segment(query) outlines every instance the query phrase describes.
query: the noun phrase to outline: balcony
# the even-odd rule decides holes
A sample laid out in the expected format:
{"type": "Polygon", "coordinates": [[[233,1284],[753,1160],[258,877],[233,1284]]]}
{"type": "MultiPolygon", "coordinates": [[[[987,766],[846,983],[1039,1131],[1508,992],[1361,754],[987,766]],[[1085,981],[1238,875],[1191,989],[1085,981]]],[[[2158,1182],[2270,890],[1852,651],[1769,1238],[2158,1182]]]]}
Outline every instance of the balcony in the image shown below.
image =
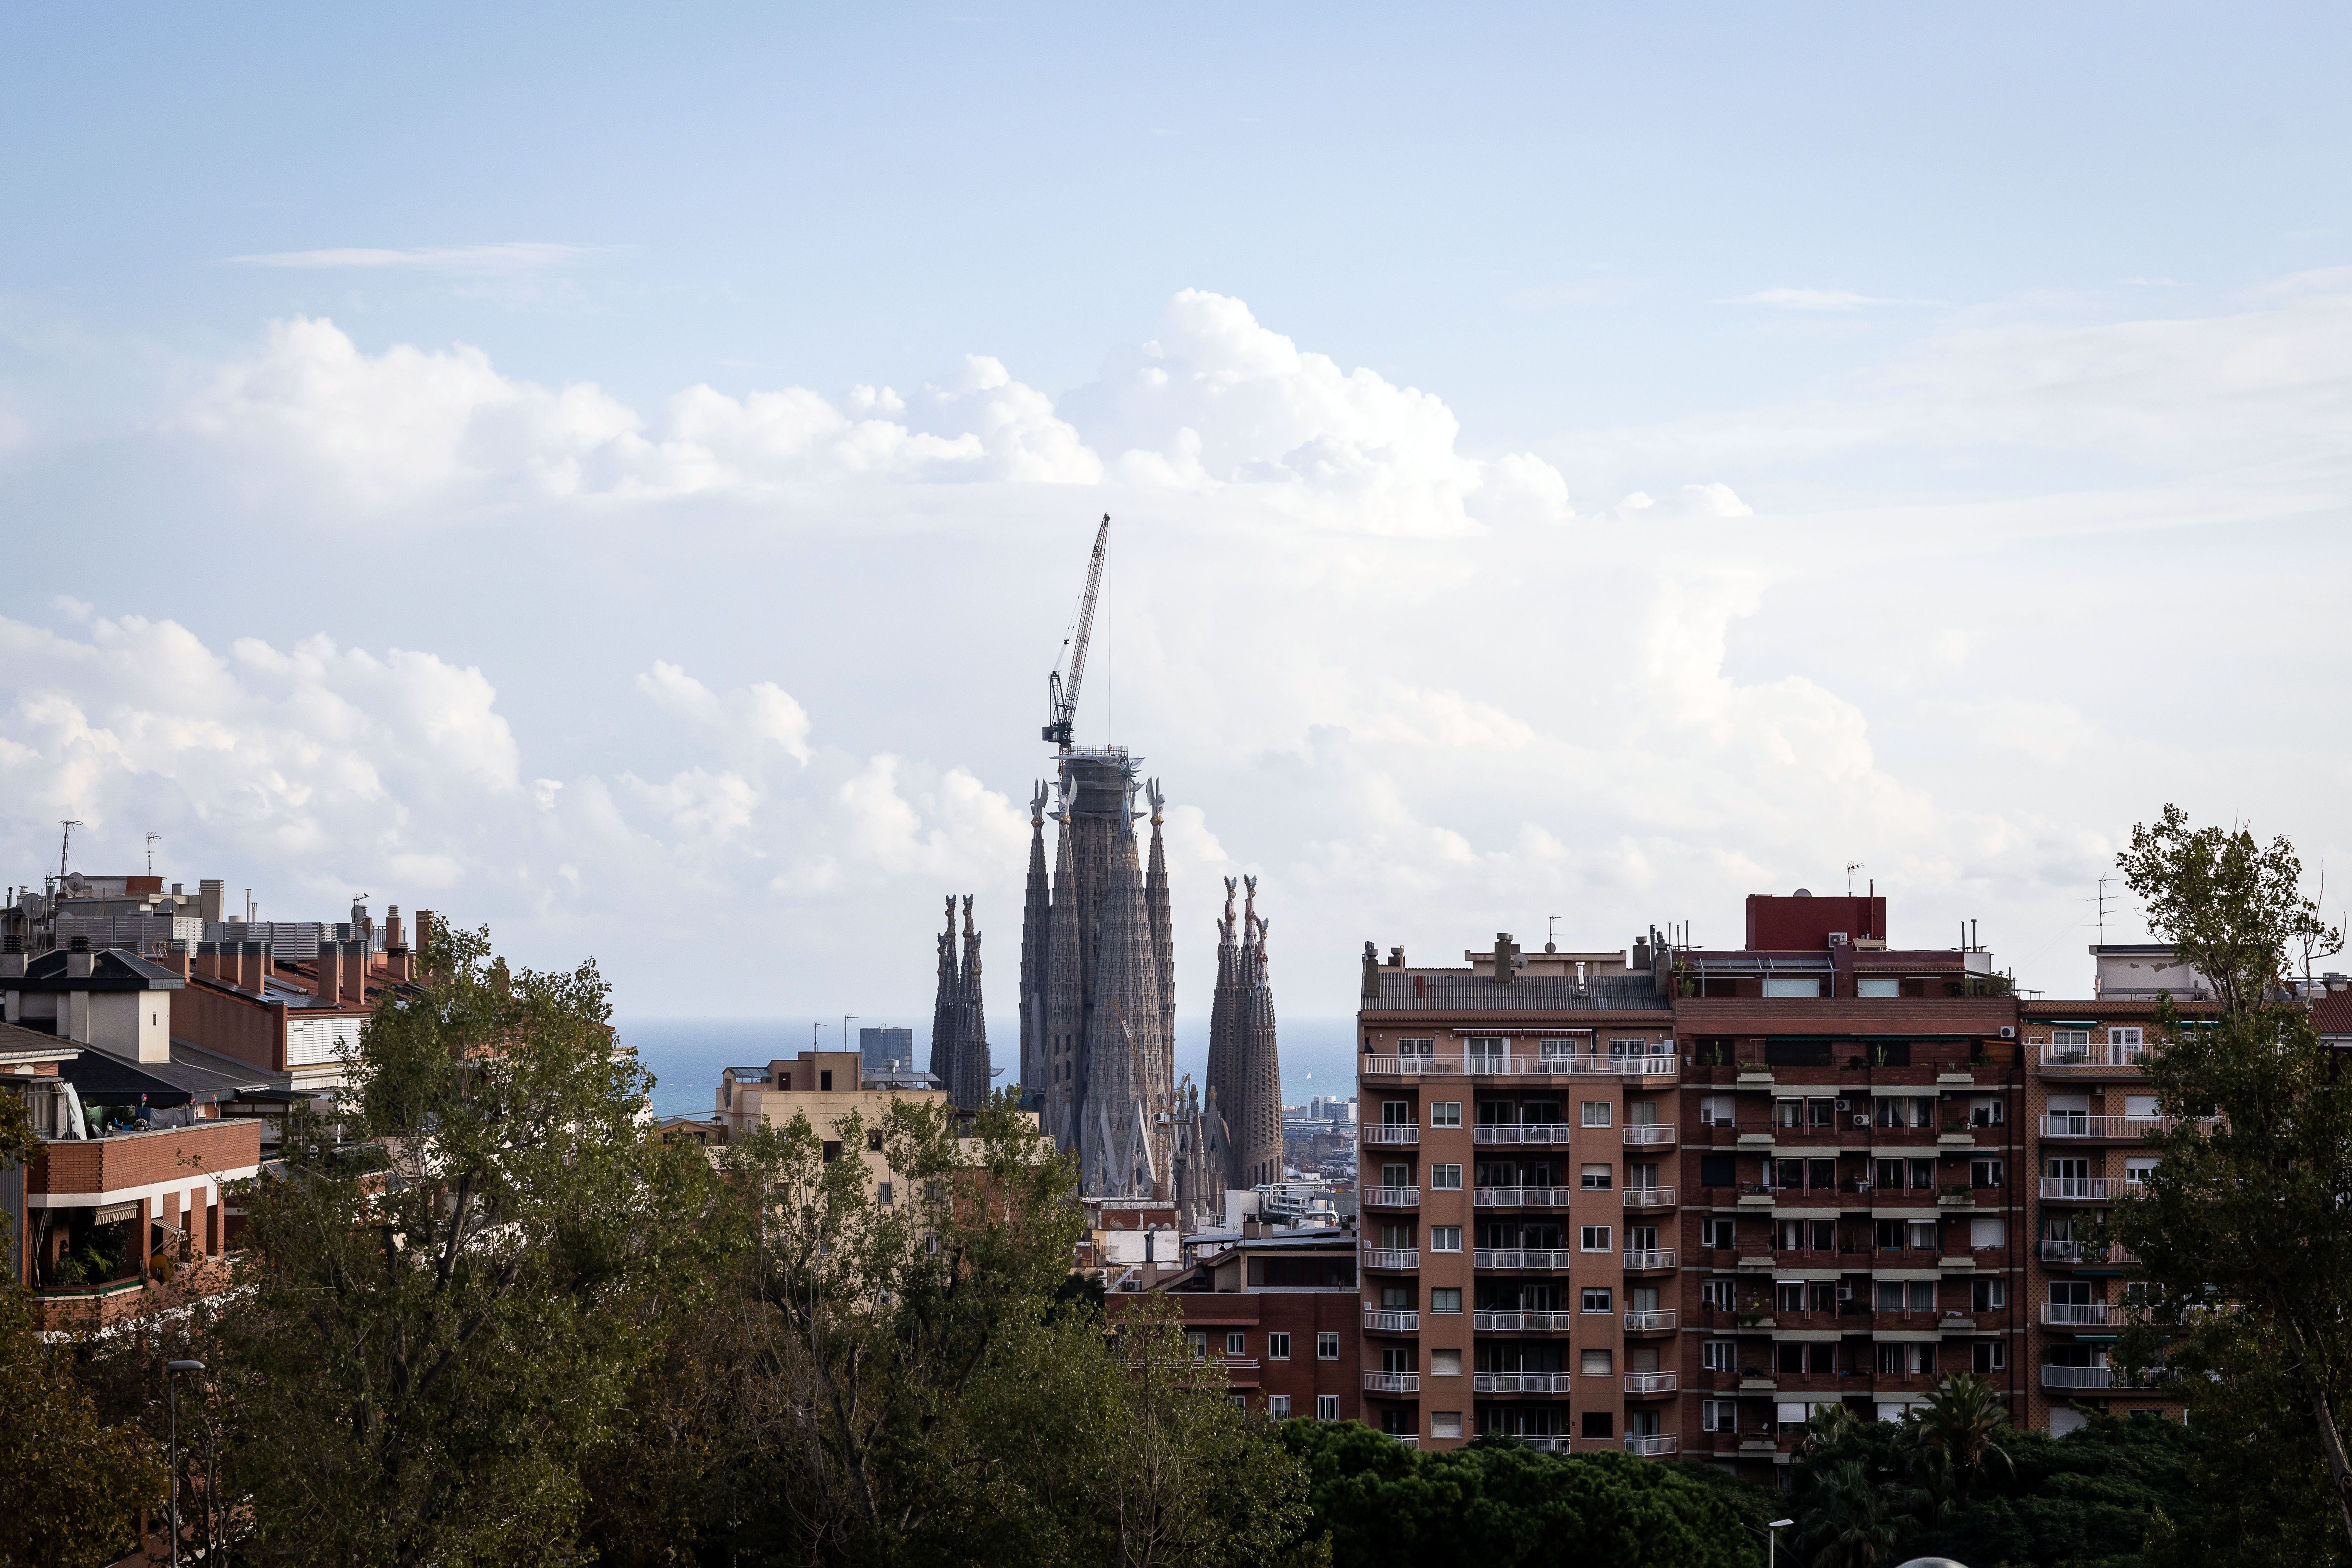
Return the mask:
{"type": "Polygon", "coordinates": [[[1372,1185],[1360,1188],[1360,1202],[1364,1206],[1383,1207],[1418,1207],[1421,1191],[1415,1186],[1398,1186],[1372,1185]]]}
{"type": "Polygon", "coordinates": [[[1571,1451],[1572,1439],[1568,1434],[1505,1434],[1519,1446],[1540,1452],[1556,1453],[1567,1453],[1571,1451]]]}
{"type": "Polygon", "coordinates": [[[1623,1255],[1623,1267],[1628,1271],[1640,1271],[1672,1269],[1677,1267],[1677,1249],[1671,1248],[1654,1249],[1627,1249],[1623,1255]]]}
{"type": "Polygon", "coordinates": [[[1646,1397],[1670,1394],[1677,1392],[1677,1373],[1671,1371],[1623,1373],[1623,1391],[1627,1395],[1646,1397]]]}
{"type": "Polygon", "coordinates": [[[1364,1268],[1391,1270],[1418,1270],[1418,1248],[1383,1248],[1368,1247],[1362,1249],[1361,1255],[1364,1268]]]}
{"type": "Polygon", "coordinates": [[[1474,1143],[1486,1145],[1548,1145],[1567,1143],[1570,1141],[1571,1124],[1561,1122],[1545,1123],[1496,1124],[1480,1124],[1474,1130],[1474,1143]]]}
{"type": "Polygon", "coordinates": [[[2044,1302],[2042,1307],[2042,1321],[2045,1326],[2064,1328],[2104,1327],[2120,1319],[2110,1319],[2110,1305],[2103,1302],[2074,1303],[2044,1302]]]}
{"type": "Polygon", "coordinates": [[[1459,1077],[1464,1068],[1460,1058],[1411,1057],[1368,1055],[1360,1058],[1359,1077],[1363,1079],[1395,1078],[1459,1077]]]}
{"type": "Polygon", "coordinates": [[[1414,1123],[1365,1123],[1362,1128],[1363,1141],[1367,1145],[1417,1145],[1420,1141],[1421,1127],[1414,1123]]]}
{"type": "Polygon", "coordinates": [[[1641,1211],[1670,1209],[1675,1205],[1675,1188],[1670,1187],[1630,1187],[1623,1189],[1623,1207],[1628,1210],[1641,1211]]]}
{"type": "Polygon", "coordinates": [[[1364,1310],[1364,1329],[1369,1331],[1412,1333],[1418,1331],[1420,1313],[1416,1310],[1386,1310],[1366,1307],[1364,1310]]]}
{"type": "Polygon", "coordinates": [[[1561,1206],[1571,1202],[1577,1189],[1567,1187],[1477,1187],[1474,1194],[1474,1207],[1561,1206]]]}
{"type": "Polygon", "coordinates": [[[1402,1447],[1418,1449],[1421,1440],[1416,1434],[1384,1434],[1390,1436],[1391,1440],[1402,1447]]]}
{"type": "Polygon", "coordinates": [[[2084,1046],[2053,1044],[2044,1041],[2040,1047],[2039,1062],[2042,1068],[2060,1071],[2143,1070],[2144,1047],[2105,1043],[2084,1046]]]}
{"type": "Polygon", "coordinates": [[[1584,1056],[1517,1056],[1480,1053],[1459,1056],[1409,1057],[1373,1055],[1360,1058],[1360,1078],[1496,1077],[1571,1077],[1651,1078],[1677,1076],[1680,1058],[1671,1054],[1612,1057],[1584,1056]]]}
{"type": "Polygon", "coordinates": [[[1676,1312],[1672,1310],[1658,1310],[1628,1311],[1623,1314],[1623,1326],[1626,1332],[1672,1331],[1676,1327],[1676,1312]]]}
{"type": "Polygon", "coordinates": [[[1474,1394],[1568,1394],[1570,1390],[1570,1374],[1564,1372],[1521,1373],[1477,1373],[1473,1375],[1474,1394]]]}
{"type": "Polygon", "coordinates": [[[1677,1452],[1677,1437],[1672,1435],[1643,1435],[1628,1434],[1623,1440],[1625,1452],[1638,1457],[1654,1458],[1671,1456],[1677,1452]]]}
{"type": "Polygon", "coordinates": [[[1569,1249],[1474,1249],[1473,1268],[1524,1271],[1565,1272],[1570,1268],[1572,1254],[1569,1249]]]}
{"type": "Polygon", "coordinates": [[[2041,1386],[2053,1389],[2073,1389],[2103,1390],[2116,1386],[2113,1369],[2105,1366],[2090,1367],[2045,1365],[2041,1368],[2041,1386]]]}
{"type": "Polygon", "coordinates": [[[2165,1131],[2171,1125],[2169,1118],[2145,1118],[2075,1112],[2053,1112],[2042,1116],[2042,1134],[2048,1138],[2061,1138],[2137,1141],[2148,1133],[2165,1131]]]}
{"type": "Polygon", "coordinates": [[[1570,1311],[1522,1311],[1480,1310],[1473,1313],[1473,1329],[1475,1333],[1544,1332],[1568,1332],[1574,1327],[1576,1314],[1570,1311]]]}
{"type": "Polygon", "coordinates": [[[1365,1372],[1363,1375],[1363,1389],[1369,1393],[1389,1394],[1410,1394],[1419,1393],[1420,1373],[1407,1372],[1365,1372]]]}
{"type": "Polygon", "coordinates": [[[2105,1201],[2108,1196],[2106,1178],[2043,1176],[2040,1182],[2040,1196],[2045,1200],[2064,1201],[2105,1201]]]}
{"type": "Polygon", "coordinates": [[[2068,1239],[2042,1238],[2036,1245],[2040,1260],[2045,1264],[2063,1266],[2104,1266],[2113,1263],[2131,1260],[2130,1256],[2119,1248],[2105,1249],[2095,1248],[2089,1243],[2068,1239]]]}
{"type": "Polygon", "coordinates": [[[1676,1140],[1676,1125],[1672,1123],[1628,1124],[1622,1130],[1622,1143],[1627,1146],[1671,1146],[1676,1140]]]}

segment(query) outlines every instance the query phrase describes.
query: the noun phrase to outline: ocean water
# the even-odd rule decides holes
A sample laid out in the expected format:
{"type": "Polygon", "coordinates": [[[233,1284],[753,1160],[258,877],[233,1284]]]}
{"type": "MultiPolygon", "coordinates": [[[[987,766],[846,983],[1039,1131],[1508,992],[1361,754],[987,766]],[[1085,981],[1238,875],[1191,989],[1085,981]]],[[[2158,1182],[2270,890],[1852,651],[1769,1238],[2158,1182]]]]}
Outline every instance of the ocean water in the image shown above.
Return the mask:
{"type": "MultiPolygon", "coordinates": [[[[790,1057],[812,1045],[838,1049],[843,1020],[722,1018],[684,1019],[622,1016],[614,1021],[622,1040],[636,1048],[640,1062],[656,1079],[651,1107],[660,1116],[708,1114],[714,1110],[719,1074],[730,1066],[762,1066],[777,1057],[790,1057]]],[[[1282,1019],[1277,1027],[1285,1103],[1303,1105],[1311,1095],[1354,1095],[1353,1016],[1282,1019]]],[[[1204,1077],[1208,1018],[1179,1016],[1177,1022],[1177,1069],[1199,1081],[1204,1077]]],[[[1009,1016],[989,1020],[989,1037],[999,1086],[1010,1085],[1018,1076],[1018,1019],[1009,1016]]],[[[860,1017],[850,1022],[852,1046],[861,1027],[904,1026],[914,1029],[917,1065],[928,1064],[929,1017],[860,1017]]]]}

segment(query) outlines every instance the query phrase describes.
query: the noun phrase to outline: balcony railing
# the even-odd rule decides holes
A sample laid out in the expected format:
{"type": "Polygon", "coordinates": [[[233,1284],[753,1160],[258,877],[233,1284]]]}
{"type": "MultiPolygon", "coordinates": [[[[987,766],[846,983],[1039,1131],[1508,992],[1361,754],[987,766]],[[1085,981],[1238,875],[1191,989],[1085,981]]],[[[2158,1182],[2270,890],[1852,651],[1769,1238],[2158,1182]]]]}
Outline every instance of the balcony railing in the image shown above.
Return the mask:
{"type": "Polygon", "coordinates": [[[1573,1328],[1576,1314],[1570,1311],[1521,1311],[1481,1310],[1472,1313],[1474,1332],[1568,1332],[1573,1328]]]}
{"type": "Polygon", "coordinates": [[[1639,1457],[1654,1458],[1673,1455],[1677,1452],[1677,1437],[1672,1435],[1641,1435],[1628,1434],[1623,1440],[1626,1452],[1639,1457]]]}
{"type": "Polygon", "coordinates": [[[1394,1077],[1521,1076],[1549,1077],[1571,1076],[1634,1077],[1641,1078],[1672,1076],[1678,1072],[1678,1058],[1670,1054],[1610,1057],[1579,1055],[1563,1057],[1483,1054],[1413,1057],[1372,1055],[1360,1058],[1360,1076],[1370,1078],[1394,1077]]]}
{"type": "Polygon", "coordinates": [[[2148,1132],[2164,1131],[2171,1125],[2169,1118],[2155,1117],[2147,1118],[2073,1112],[2051,1112],[2042,1118],[2042,1136],[2055,1138],[2137,1139],[2148,1132]]]}
{"type": "Polygon", "coordinates": [[[2143,1046],[2104,1043],[2084,1046],[2063,1045],[2043,1042],[2040,1048],[2040,1064],[2046,1068],[2126,1068],[2137,1070],[2142,1068],[2143,1046]]]}
{"type": "Polygon", "coordinates": [[[1672,1123],[1654,1123],[1651,1124],[1628,1124],[1623,1128],[1622,1142],[1625,1146],[1650,1146],[1671,1145],[1675,1142],[1676,1127],[1672,1123]]]}
{"type": "Polygon", "coordinates": [[[1420,1314],[1417,1310],[1385,1310],[1367,1307],[1364,1310],[1364,1327],[1367,1331],[1391,1332],[1417,1332],[1420,1314]]]}
{"type": "Polygon", "coordinates": [[[2043,1302],[2042,1311],[2042,1321],[2045,1326],[2062,1327],[2105,1326],[2110,1321],[2108,1303],[2100,1302],[2074,1303],[2043,1302]]]}
{"type": "Polygon", "coordinates": [[[1627,1249],[1623,1255],[1623,1267],[1630,1271],[1675,1268],[1677,1262],[1676,1248],[1654,1249],[1627,1249]]]}
{"type": "Polygon", "coordinates": [[[1623,1375],[1623,1391],[1627,1395],[1646,1396],[1672,1394],[1677,1390],[1677,1373],[1672,1370],[1644,1373],[1630,1373],[1623,1375]]]}
{"type": "Polygon", "coordinates": [[[2106,1367],[2084,1367],[2044,1364],[2041,1369],[2041,1385],[2045,1388],[2072,1389],[2106,1389],[2116,1386],[2113,1369],[2106,1367]]]}
{"type": "Polygon", "coordinates": [[[1572,1440],[1568,1434],[1505,1434],[1521,1447],[1542,1452],[1566,1453],[1570,1451],[1572,1440]]]}
{"type": "Polygon", "coordinates": [[[1570,1203],[1577,1189],[1567,1187],[1477,1187],[1474,1194],[1474,1205],[1492,1207],[1515,1206],[1559,1206],[1570,1203]]]}
{"type": "Polygon", "coordinates": [[[1671,1309],[1663,1310],[1628,1311],[1623,1314],[1624,1331],[1631,1332],[1670,1331],[1675,1328],[1676,1312],[1671,1309]]]}
{"type": "Polygon", "coordinates": [[[1362,1260],[1366,1268],[1393,1270],[1413,1270],[1418,1268],[1418,1248],[1384,1248],[1369,1247],[1362,1249],[1362,1260]]]}
{"type": "Polygon", "coordinates": [[[1413,1207],[1419,1205],[1420,1191],[1417,1186],[1401,1186],[1373,1185],[1361,1188],[1360,1200],[1367,1206],[1388,1207],[1413,1207]]]}
{"type": "Polygon", "coordinates": [[[1531,1271],[1568,1271],[1570,1268],[1573,1255],[1570,1249],[1475,1249],[1473,1255],[1474,1268],[1531,1271]]]}
{"type": "Polygon", "coordinates": [[[1418,1393],[1421,1376],[1417,1373],[1366,1372],[1363,1375],[1363,1388],[1368,1393],[1398,1394],[1418,1393]]]}
{"type": "Polygon", "coordinates": [[[1384,1434],[1400,1446],[1408,1448],[1418,1448],[1421,1440],[1417,1435],[1406,1434],[1384,1434]]]}
{"type": "Polygon", "coordinates": [[[2087,1177],[2060,1177],[2043,1176],[2040,1183],[2040,1195],[2046,1200],[2104,1201],[2108,1197],[2106,1178],[2087,1177]]]}
{"type": "Polygon", "coordinates": [[[1532,1144],[1544,1145],[1567,1143],[1570,1141],[1571,1124],[1562,1122],[1507,1124],[1493,1123],[1477,1125],[1474,1131],[1474,1143],[1493,1145],[1532,1144]]]}
{"type": "Polygon", "coordinates": [[[1420,1140],[1420,1128],[1418,1124],[1365,1123],[1363,1127],[1363,1142],[1369,1145],[1417,1145],[1420,1140]]]}
{"type": "Polygon", "coordinates": [[[1630,1187],[1623,1189],[1623,1207],[1630,1210],[1672,1209],[1675,1203],[1675,1188],[1668,1187],[1630,1187]]]}
{"type": "Polygon", "coordinates": [[[1570,1374],[1564,1372],[1515,1373],[1474,1373],[1474,1394],[1565,1394],[1570,1392],[1570,1374]]]}
{"type": "Polygon", "coordinates": [[[2046,1264],[2069,1265],[2099,1265],[2129,1259],[2129,1255],[2116,1249],[2096,1248],[2085,1241],[2043,1238],[2036,1243],[2040,1260],[2046,1264]]]}

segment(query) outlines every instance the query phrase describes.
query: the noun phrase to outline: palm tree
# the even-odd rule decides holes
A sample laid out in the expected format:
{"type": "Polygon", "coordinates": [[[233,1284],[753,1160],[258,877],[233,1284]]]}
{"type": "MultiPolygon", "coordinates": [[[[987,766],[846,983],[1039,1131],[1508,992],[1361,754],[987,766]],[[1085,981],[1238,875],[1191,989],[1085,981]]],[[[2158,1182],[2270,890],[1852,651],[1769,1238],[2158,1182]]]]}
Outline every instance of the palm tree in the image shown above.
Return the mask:
{"type": "Polygon", "coordinates": [[[1930,1394],[1917,1419],[1919,1436],[1926,1445],[1939,1453],[1951,1468],[1956,1503],[1965,1509],[1977,1474],[1989,1459],[2013,1471],[2013,1462],[1997,1440],[2011,1420],[2006,1404],[1991,1382],[1969,1373],[1954,1373],[1943,1379],[1930,1394]]]}
{"type": "Polygon", "coordinates": [[[1898,1537],[1897,1523],[1886,1507],[1886,1491],[1876,1482],[1862,1457],[1826,1458],[1812,1475],[1798,1542],[1813,1568],[1870,1568],[1894,1552],[1898,1537]]]}

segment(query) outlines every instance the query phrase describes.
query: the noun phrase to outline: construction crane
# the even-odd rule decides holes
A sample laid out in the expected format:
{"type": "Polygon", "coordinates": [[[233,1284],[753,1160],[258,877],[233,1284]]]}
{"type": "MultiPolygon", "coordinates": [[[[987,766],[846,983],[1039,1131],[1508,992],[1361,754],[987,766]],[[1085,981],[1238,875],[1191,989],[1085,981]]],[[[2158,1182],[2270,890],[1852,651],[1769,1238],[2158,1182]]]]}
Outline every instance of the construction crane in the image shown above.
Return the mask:
{"type": "Polygon", "coordinates": [[[1064,642],[1069,657],[1069,670],[1066,687],[1058,666],[1049,673],[1049,723],[1043,728],[1042,737],[1066,753],[1072,748],[1074,721],[1078,702],[1092,623],[1103,571],[1110,518],[1104,514],[1095,541],[1085,588],[1077,611],[1073,635],[1064,642]]]}

